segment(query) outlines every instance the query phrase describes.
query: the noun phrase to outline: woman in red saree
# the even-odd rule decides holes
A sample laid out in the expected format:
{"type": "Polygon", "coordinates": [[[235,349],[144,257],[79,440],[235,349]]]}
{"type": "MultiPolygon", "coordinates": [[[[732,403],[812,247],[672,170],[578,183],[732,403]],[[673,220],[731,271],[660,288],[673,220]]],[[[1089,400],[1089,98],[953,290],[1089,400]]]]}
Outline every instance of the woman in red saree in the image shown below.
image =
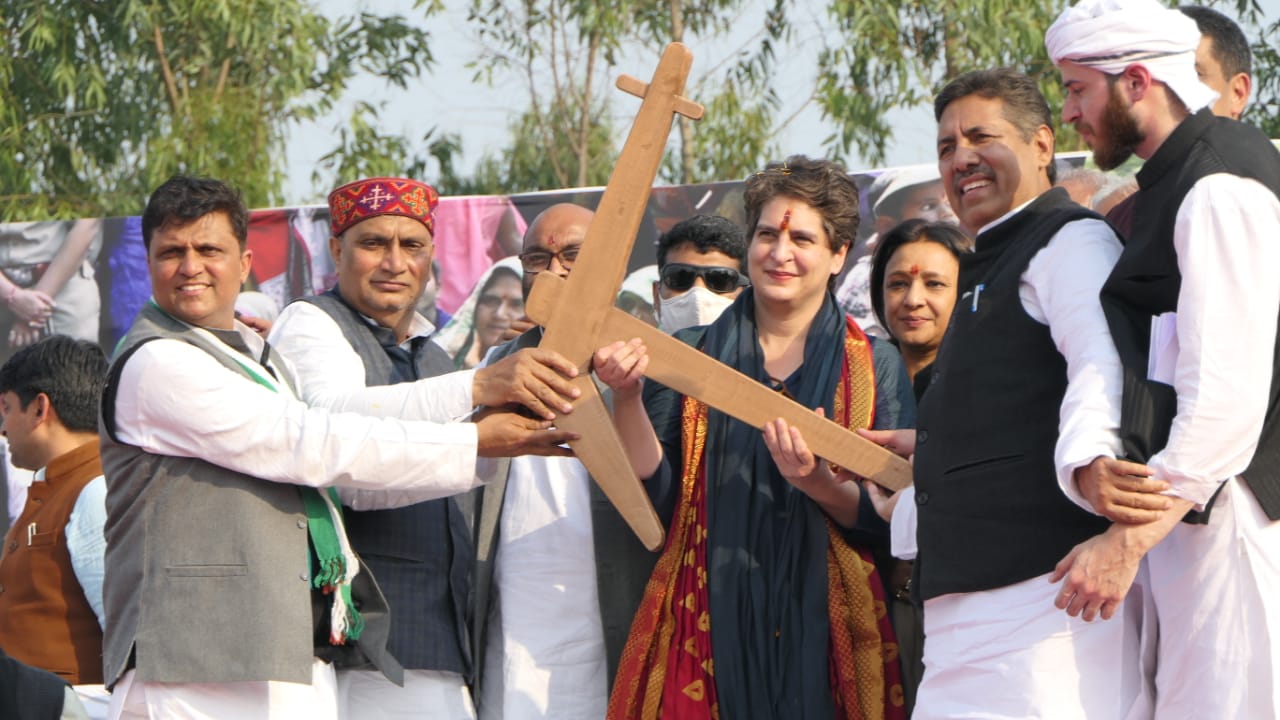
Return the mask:
{"type": "MultiPolygon", "coordinates": [[[[868,547],[887,532],[861,488],[809,453],[800,434],[779,418],[763,433],[653,382],[643,387],[644,347],[634,341],[602,349],[595,358],[596,373],[614,388],[614,418],[633,463],[669,527],[667,543],[647,587],[614,682],[608,717],[617,719],[896,718],[903,717],[896,648],[886,614],[884,592],[868,547]]],[[[840,312],[829,290],[855,236],[858,219],[857,187],[839,164],[795,156],[747,179],[745,200],[750,240],[748,263],[752,286],[711,326],[681,331],[677,337],[848,427],[909,428],[914,422],[914,404],[901,359],[889,344],[867,336],[840,312]]]]}

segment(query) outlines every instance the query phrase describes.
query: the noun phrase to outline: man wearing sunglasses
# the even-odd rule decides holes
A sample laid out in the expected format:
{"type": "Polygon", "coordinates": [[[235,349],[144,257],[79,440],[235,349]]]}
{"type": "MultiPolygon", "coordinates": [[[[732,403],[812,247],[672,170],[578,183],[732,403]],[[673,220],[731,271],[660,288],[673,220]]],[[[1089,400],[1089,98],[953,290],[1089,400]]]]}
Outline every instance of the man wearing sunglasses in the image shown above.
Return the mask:
{"type": "Polygon", "coordinates": [[[725,310],[749,283],[745,270],[747,243],[743,229],[729,219],[715,215],[696,215],[678,223],[659,238],[657,254],[660,280],[654,283],[654,307],[660,329],[669,334],[684,328],[710,324],[725,310]]]}

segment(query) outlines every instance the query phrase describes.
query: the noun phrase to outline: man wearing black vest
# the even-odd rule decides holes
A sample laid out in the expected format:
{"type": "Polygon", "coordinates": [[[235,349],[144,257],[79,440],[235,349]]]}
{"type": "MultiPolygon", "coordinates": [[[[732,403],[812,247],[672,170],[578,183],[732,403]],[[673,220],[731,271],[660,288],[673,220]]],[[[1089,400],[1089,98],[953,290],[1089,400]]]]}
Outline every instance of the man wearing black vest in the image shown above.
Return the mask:
{"type": "MultiPolygon", "coordinates": [[[[1119,619],[1095,624],[1057,612],[1052,605],[1057,589],[1050,581],[1055,565],[1075,545],[1104,531],[1108,522],[1077,507],[1063,492],[1073,476],[1098,472],[1120,449],[1115,430],[1119,420],[1120,366],[1095,294],[1122,247],[1099,216],[1072,202],[1064,189],[1054,188],[1054,137],[1047,105],[1031,78],[1009,69],[968,72],[949,83],[935,99],[939,168],[948,197],[964,228],[975,236],[975,252],[961,258],[958,304],[935,364],[930,390],[923,396],[914,444],[915,487],[901,494],[893,513],[895,553],[908,557],[917,545],[914,591],[924,603],[925,669],[913,717],[1122,718],[1139,704],[1142,684],[1136,659],[1139,603],[1129,603],[1119,619]]],[[[894,446],[910,438],[869,434],[894,446]]]]}
{"type": "MultiPolygon", "coordinates": [[[[571,372],[572,366],[554,353],[534,349],[479,371],[456,372],[448,355],[428,338],[436,329],[415,308],[432,271],[437,193],[429,185],[405,178],[369,178],[346,184],[330,193],[331,248],[339,283],[326,293],[290,304],[272,327],[271,342],[295,364],[306,388],[302,398],[314,406],[408,419],[444,422],[464,418],[477,405],[495,406],[523,401],[541,414],[549,411],[540,396],[559,412],[566,400],[558,396],[572,387],[557,374],[571,372]]],[[[406,668],[404,688],[397,688],[372,668],[338,671],[340,717],[377,719],[430,708],[444,718],[474,717],[467,680],[476,671],[469,638],[474,492],[398,508],[345,513],[351,545],[372,569],[392,609],[389,650],[406,668]]],[[[471,431],[465,423],[441,427],[440,442],[471,431]]],[[[486,437],[481,432],[477,453],[486,454],[486,437]]],[[[506,454],[521,454],[521,448],[510,448],[506,454]]]]}
{"type": "MultiPolygon", "coordinates": [[[[1196,51],[1196,69],[1199,80],[1219,95],[1210,107],[1214,114],[1239,120],[1248,103],[1252,86],[1252,58],[1248,41],[1240,27],[1232,20],[1216,10],[1203,6],[1183,6],[1178,7],[1180,12],[1194,20],[1201,34],[1196,51]]],[[[1135,196],[1128,194],[1104,214],[1122,239],[1130,234],[1135,196]]]]}
{"type": "MultiPolygon", "coordinates": [[[[1156,718],[1276,717],[1280,710],[1280,431],[1277,319],[1280,315],[1280,242],[1280,154],[1257,129],[1211,113],[1215,93],[1198,80],[1194,62],[1199,33],[1193,20],[1152,0],[1088,0],[1064,11],[1045,36],[1050,56],[1058,66],[1068,93],[1061,117],[1075,125],[1104,169],[1135,154],[1144,159],[1125,250],[1103,287],[1101,299],[1124,369],[1122,436],[1129,459],[1146,463],[1131,474],[1166,484],[1171,507],[1149,523],[1117,523],[1103,536],[1079,548],[1063,564],[1077,602],[1061,604],[1074,613],[1083,602],[1108,601],[1124,592],[1145,554],[1160,639],[1155,678],[1156,718]]],[[[1143,489],[1130,480],[1080,484],[1089,505],[1108,516],[1143,489]]]]}
{"type": "Polygon", "coordinates": [[[252,264],[247,244],[248,214],[237,192],[217,180],[176,176],[152,193],[141,221],[153,293],[117,349],[103,395],[100,423],[101,458],[107,484],[104,677],[114,689],[109,717],[251,718],[284,716],[331,720],[338,717],[335,666],[370,663],[399,683],[403,668],[386,650],[388,607],[369,571],[350,548],[338,501],[360,509],[405,505],[466,492],[478,485],[476,455],[536,447],[553,454],[570,434],[512,413],[494,413],[452,435],[446,425],[314,408],[298,399],[307,392],[290,363],[251,329],[235,320],[235,300],[252,264]]]}

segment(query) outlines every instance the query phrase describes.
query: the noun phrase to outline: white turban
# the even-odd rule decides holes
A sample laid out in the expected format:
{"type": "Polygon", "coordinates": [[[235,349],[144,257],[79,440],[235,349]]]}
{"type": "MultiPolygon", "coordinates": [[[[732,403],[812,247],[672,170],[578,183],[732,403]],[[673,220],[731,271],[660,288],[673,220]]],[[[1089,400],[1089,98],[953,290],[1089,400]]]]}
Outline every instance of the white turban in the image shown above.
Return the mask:
{"type": "Polygon", "coordinates": [[[1193,113],[1217,99],[1217,93],[1199,81],[1195,68],[1195,52],[1201,35],[1195,21],[1177,10],[1166,7],[1156,0],[1082,0],[1075,5],[1064,10],[1046,33],[1045,43],[1049,55],[1056,66],[1065,60],[1096,69],[1108,75],[1118,75],[1131,65],[1142,64],[1154,78],[1166,84],[1193,113]]]}

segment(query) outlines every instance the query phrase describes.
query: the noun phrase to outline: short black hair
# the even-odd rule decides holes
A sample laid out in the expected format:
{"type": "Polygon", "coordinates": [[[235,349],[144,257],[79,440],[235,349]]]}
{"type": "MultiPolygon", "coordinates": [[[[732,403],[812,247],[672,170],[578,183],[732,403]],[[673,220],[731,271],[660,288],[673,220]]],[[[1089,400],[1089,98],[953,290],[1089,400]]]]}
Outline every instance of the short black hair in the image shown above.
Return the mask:
{"type": "Polygon", "coordinates": [[[765,168],[746,179],[744,197],[748,234],[753,237],[764,205],[776,197],[791,197],[812,207],[821,217],[831,250],[835,252],[852,246],[856,239],[859,220],[859,191],[856,183],[843,166],[835,161],[823,159],[811,159],[803,155],[794,155],[781,162],[770,162],[765,168]]]}
{"type": "Polygon", "coordinates": [[[1225,78],[1229,79],[1240,73],[1251,75],[1252,59],[1248,41],[1239,25],[1221,12],[1207,7],[1199,6],[1180,6],[1178,10],[1195,21],[1202,35],[1209,37],[1212,41],[1212,55],[1222,68],[1225,78]]]}
{"type": "Polygon", "coordinates": [[[873,256],[869,280],[872,308],[881,326],[887,330],[889,326],[884,313],[884,282],[888,263],[899,248],[905,245],[923,241],[936,243],[944,247],[959,260],[961,255],[970,251],[973,242],[954,224],[945,222],[932,222],[917,218],[907,220],[893,227],[878,240],[873,256]]]}
{"type": "MultiPolygon", "coordinates": [[[[937,95],[934,102],[935,121],[940,121],[945,109],[954,101],[973,95],[989,99],[1002,100],[1004,117],[1019,130],[1024,142],[1029,142],[1039,126],[1044,125],[1054,134],[1054,126],[1048,104],[1033,78],[1012,68],[1005,67],[967,72],[950,81],[937,95]]],[[[1051,184],[1056,183],[1056,169],[1054,163],[1050,163],[1047,168],[1048,178],[1051,184]]]]}
{"type": "Polygon", "coordinates": [[[63,335],[53,335],[17,351],[0,369],[0,393],[12,391],[19,399],[24,410],[41,393],[48,396],[63,425],[71,431],[96,431],[98,424],[98,407],[106,379],[107,361],[102,350],[97,344],[63,335]]]}
{"type": "Polygon", "coordinates": [[[174,175],[151,194],[142,217],[142,230],[144,246],[149,250],[153,233],[171,224],[184,225],[215,212],[223,212],[227,214],[232,230],[242,250],[246,247],[248,226],[248,212],[238,190],[219,180],[209,178],[174,175]]]}
{"type": "Polygon", "coordinates": [[[691,244],[701,253],[718,251],[738,261],[740,270],[746,265],[747,245],[745,230],[735,222],[719,215],[698,214],[677,223],[659,237],[657,244],[657,264],[660,269],[665,267],[669,251],[682,245],[691,244]]]}

